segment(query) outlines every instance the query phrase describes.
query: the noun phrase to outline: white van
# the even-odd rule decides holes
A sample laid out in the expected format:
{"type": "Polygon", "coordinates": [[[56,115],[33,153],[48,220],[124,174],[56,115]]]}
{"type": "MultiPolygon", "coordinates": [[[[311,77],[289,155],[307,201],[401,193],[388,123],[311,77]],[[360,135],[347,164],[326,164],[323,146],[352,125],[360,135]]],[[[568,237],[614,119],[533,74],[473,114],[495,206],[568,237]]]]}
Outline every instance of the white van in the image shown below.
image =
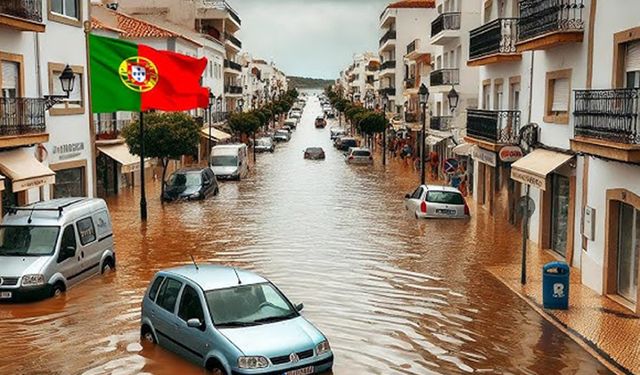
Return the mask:
{"type": "Polygon", "coordinates": [[[213,171],[218,179],[232,179],[239,180],[247,176],[248,170],[248,155],[247,146],[244,144],[234,144],[230,145],[220,145],[212,147],[211,158],[211,163],[213,171]]]}
{"type": "Polygon", "coordinates": [[[105,200],[86,198],[61,198],[17,208],[7,207],[7,213],[0,228],[0,301],[16,301],[35,300],[58,295],[79,282],[96,274],[102,273],[108,268],[115,269],[116,257],[113,245],[113,234],[109,212],[105,200]]]}

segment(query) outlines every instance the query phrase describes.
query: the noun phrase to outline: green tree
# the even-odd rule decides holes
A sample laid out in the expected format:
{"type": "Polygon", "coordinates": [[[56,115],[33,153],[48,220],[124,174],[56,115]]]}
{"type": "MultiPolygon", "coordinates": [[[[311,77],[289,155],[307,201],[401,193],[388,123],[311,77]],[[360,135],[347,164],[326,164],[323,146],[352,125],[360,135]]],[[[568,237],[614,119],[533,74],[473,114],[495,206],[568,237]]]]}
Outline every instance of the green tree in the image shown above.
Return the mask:
{"type": "Polygon", "coordinates": [[[387,122],[384,116],[380,113],[369,111],[364,113],[360,120],[359,125],[360,130],[364,133],[370,135],[377,133],[381,133],[385,130],[387,122]]]}
{"type": "Polygon", "coordinates": [[[260,121],[258,117],[252,113],[246,112],[241,113],[233,113],[229,118],[228,122],[230,127],[235,133],[240,134],[247,134],[245,135],[253,134],[261,125],[260,121]]]}
{"type": "MultiPolygon", "coordinates": [[[[195,155],[197,151],[200,135],[200,125],[190,116],[181,112],[173,113],[148,113],[144,115],[144,139],[145,157],[150,157],[157,158],[161,161],[163,169],[162,176],[161,198],[164,193],[165,185],[166,172],[169,160],[177,160],[184,155],[195,155]]],[[[135,155],[140,155],[141,149],[139,121],[130,124],[123,129],[122,134],[131,153],[135,155]]]]}

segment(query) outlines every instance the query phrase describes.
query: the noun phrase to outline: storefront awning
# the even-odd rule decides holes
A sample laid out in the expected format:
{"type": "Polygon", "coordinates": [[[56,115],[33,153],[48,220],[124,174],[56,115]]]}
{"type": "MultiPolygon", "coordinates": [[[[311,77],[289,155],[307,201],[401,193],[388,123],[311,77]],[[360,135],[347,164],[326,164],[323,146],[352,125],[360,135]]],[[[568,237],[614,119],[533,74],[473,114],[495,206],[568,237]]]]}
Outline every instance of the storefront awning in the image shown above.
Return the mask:
{"type": "Polygon", "coordinates": [[[16,192],[51,184],[55,184],[55,172],[50,169],[38,161],[32,153],[24,149],[16,149],[10,151],[0,152],[0,171],[11,180],[12,191],[16,192]]]}
{"type": "MultiPolygon", "coordinates": [[[[220,141],[224,141],[230,139],[232,136],[229,134],[218,129],[214,127],[211,127],[211,136],[213,140],[220,141]]],[[[201,134],[204,138],[208,138],[209,136],[209,129],[206,125],[205,127],[201,128],[201,134]]]]}
{"type": "Polygon", "coordinates": [[[445,138],[443,138],[433,135],[428,135],[425,139],[425,144],[429,146],[433,146],[445,140],[445,138]]]}
{"type": "MultiPolygon", "coordinates": [[[[125,144],[118,144],[116,145],[107,145],[98,147],[98,150],[117,162],[117,163],[121,164],[121,173],[129,173],[140,170],[140,157],[135,155],[131,154],[127,145],[125,144]]],[[[149,163],[150,159],[145,159],[145,162],[149,163]]],[[[146,166],[150,166],[148,163],[146,166]]]]}
{"type": "Polygon", "coordinates": [[[511,178],[522,183],[533,186],[542,190],[546,190],[547,179],[547,175],[559,168],[573,158],[574,156],[558,152],[542,149],[537,149],[529,154],[513,163],[511,167],[511,178]]]}
{"type": "Polygon", "coordinates": [[[460,156],[467,156],[471,155],[472,151],[472,150],[475,145],[471,143],[463,143],[454,147],[452,150],[453,153],[460,156]]]}

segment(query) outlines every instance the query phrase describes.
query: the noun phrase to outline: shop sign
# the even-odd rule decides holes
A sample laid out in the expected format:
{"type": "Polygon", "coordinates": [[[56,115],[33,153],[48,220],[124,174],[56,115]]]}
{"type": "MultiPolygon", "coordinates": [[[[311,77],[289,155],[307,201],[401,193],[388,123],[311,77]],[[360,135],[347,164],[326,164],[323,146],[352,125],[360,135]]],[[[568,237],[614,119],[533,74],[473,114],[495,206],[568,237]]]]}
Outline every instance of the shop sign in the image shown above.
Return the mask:
{"type": "Polygon", "coordinates": [[[12,182],[12,191],[15,192],[27,190],[29,189],[46,185],[55,184],[55,175],[50,175],[48,176],[34,177],[34,178],[12,182]]]}
{"type": "Polygon", "coordinates": [[[500,150],[499,155],[500,160],[507,163],[515,162],[516,161],[523,157],[523,153],[519,146],[505,146],[500,150]]]}
{"type": "Polygon", "coordinates": [[[59,160],[65,160],[74,158],[80,155],[85,148],[85,142],[75,142],[77,143],[72,143],[54,146],[53,149],[53,154],[58,156],[59,160]]]}
{"type": "Polygon", "coordinates": [[[511,168],[511,178],[522,183],[535,187],[541,190],[546,190],[546,177],[543,177],[533,174],[527,172],[516,168],[511,168]]]}
{"type": "Polygon", "coordinates": [[[497,165],[497,158],[495,153],[487,150],[485,150],[479,147],[474,147],[472,153],[472,158],[484,164],[494,167],[497,165]]]}

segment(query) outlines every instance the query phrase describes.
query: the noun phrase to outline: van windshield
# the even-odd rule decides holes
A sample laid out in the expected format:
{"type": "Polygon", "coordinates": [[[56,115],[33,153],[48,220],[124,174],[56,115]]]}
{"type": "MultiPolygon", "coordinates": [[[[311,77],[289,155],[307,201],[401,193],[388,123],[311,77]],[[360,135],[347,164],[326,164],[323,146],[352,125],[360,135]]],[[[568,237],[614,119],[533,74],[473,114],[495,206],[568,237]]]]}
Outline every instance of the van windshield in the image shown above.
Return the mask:
{"type": "Polygon", "coordinates": [[[42,256],[51,255],[55,252],[55,247],[59,231],[59,227],[53,226],[0,226],[0,256],[42,256]]]}
{"type": "Polygon", "coordinates": [[[232,155],[218,155],[212,157],[212,162],[213,166],[218,166],[222,167],[229,166],[237,166],[238,164],[237,157],[232,155]]]}

